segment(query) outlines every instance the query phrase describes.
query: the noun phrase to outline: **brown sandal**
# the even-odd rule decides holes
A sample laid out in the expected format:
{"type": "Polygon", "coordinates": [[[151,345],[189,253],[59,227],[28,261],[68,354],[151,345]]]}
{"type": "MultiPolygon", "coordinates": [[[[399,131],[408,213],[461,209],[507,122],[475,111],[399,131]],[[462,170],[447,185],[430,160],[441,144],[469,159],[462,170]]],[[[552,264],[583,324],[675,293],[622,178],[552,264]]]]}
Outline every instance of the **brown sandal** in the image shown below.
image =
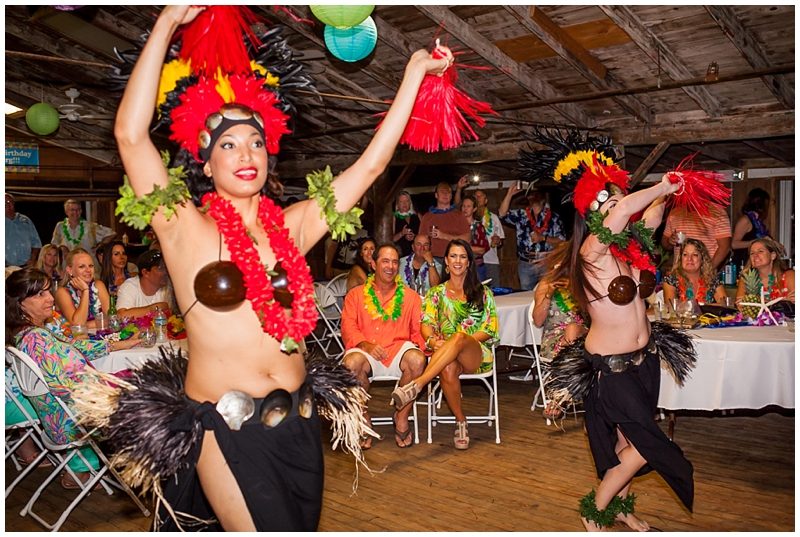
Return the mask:
{"type": "Polygon", "coordinates": [[[416,399],[419,394],[419,389],[416,383],[413,381],[402,387],[398,387],[394,389],[391,395],[392,400],[395,406],[396,410],[400,410],[416,399]]]}

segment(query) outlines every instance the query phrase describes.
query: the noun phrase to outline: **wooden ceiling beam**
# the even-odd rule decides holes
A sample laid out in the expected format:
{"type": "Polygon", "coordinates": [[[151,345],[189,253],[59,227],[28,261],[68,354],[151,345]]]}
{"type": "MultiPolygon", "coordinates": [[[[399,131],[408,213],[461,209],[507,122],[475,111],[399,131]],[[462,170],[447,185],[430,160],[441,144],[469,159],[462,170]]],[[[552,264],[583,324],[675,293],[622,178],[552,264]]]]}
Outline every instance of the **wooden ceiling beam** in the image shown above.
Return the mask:
{"type": "MultiPolygon", "coordinates": [[[[621,5],[609,6],[599,5],[600,9],[631,37],[635,44],[657,64],[659,63],[667,75],[674,80],[688,79],[693,78],[693,74],[679,59],[676,54],[635,15],[630,7],[621,5]]],[[[718,99],[703,87],[688,86],[681,89],[691,98],[711,117],[721,117],[723,113],[718,99]]]]}
{"type": "MultiPolygon", "coordinates": [[[[432,5],[416,5],[415,7],[437,25],[444,21],[444,29],[463,43],[488,62],[539,99],[559,98],[563,96],[554,87],[539,78],[530,67],[520,64],[511,58],[457,15],[448,9],[443,7],[432,5]]],[[[554,110],[578,127],[593,127],[595,122],[583,109],[573,104],[551,105],[554,110]]]]}
{"type": "Polygon", "coordinates": [[[94,25],[136,45],[142,46],[142,38],[145,33],[138,27],[128,23],[112,15],[103,9],[98,9],[94,17],[89,21],[94,25]]]}
{"type": "Polygon", "coordinates": [[[697,152],[702,155],[737,169],[743,168],[743,161],[739,158],[717,147],[705,145],[691,144],[685,144],[682,146],[693,153],[697,152]]]}
{"type": "MultiPolygon", "coordinates": [[[[742,22],[738,19],[730,6],[722,5],[704,5],[705,8],[750,65],[755,69],[759,69],[773,67],[773,63],[768,58],[762,47],[751,33],[744,26],[742,22]]],[[[787,109],[794,109],[795,94],[794,87],[785,76],[774,76],[762,77],[763,82],[781,104],[787,109]]]]}
{"type": "MultiPolygon", "coordinates": [[[[503,7],[516,18],[524,26],[600,90],[613,90],[625,88],[607,70],[603,64],[536,6],[504,5],[503,7]]],[[[633,96],[617,96],[612,98],[616,103],[629,113],[644,123],[650,123],[652,119],[652,114],[649,108],[633,96]]]]}
{"type": "Polygon", "coordinates": [[[645,159],[631,176],[630,185],[632,187],[639,183],[648,173],[670,146],[670,143],[666,141],[662,141],[656,145],[656,146],[645,159]]]}
{"type": "Polygon", "coordinates": [[[757,140],[743,140],[742,142],[746,145],[760,152],[769,157],[785,163],[791,166],[794,166],[795,160],[794,148],[790,147],[787,151],[768,142],[769,141],[757,140]]]}

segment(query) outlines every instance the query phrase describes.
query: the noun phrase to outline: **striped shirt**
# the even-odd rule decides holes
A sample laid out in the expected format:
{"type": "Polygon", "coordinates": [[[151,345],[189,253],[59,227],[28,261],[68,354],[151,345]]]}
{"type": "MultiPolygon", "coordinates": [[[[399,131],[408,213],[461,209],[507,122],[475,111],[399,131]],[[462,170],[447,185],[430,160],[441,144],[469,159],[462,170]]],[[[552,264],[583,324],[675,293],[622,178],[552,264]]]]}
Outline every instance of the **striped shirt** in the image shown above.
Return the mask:
{"type": "MultiPolygon", "coordinates": [[[[717,239],[724,238],[732,236],[730,220],[725,210],[715,205],[709,205],[709,215],[705,217],[697,214],[690,214],[683,208],[676,208],[669,214],[663,236],[671,237],[678,232],[683,232],[687,237],[702,241],[708,250],[710,256],[713,257],[718,248],[717,239]]],[[[679,253],[679,245],[676,244],[674,252],[677,257],[679,253]]]]}

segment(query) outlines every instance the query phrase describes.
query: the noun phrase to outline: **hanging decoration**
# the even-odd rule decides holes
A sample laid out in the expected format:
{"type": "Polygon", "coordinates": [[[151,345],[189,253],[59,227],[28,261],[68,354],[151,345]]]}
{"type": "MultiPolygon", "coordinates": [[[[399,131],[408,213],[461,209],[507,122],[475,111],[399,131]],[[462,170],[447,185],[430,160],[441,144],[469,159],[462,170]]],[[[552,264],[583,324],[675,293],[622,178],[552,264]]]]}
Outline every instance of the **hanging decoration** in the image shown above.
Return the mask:
{"type": "Polygon", "coordinates": [[[374,9],[375,5],[310,5],[311,12],[322,22],[326,25],[341,29],[351,28],[360,24],[370,16],[374,9]]]}
{"type": "Polygon", "coordinates": [[[46,103],[37,103],[30,107],[26,114],[26,122],[29,128],[35,133],[39,135],[48,135],[54,132],[58,129],[60,122],[58,111],[52,106],[46,103]]]}
{"type": "Polygon", "coordinates": [[[325,27],[324,36],[326,47],[335,57],[343,61],[352,63],[366,58],[374,49],[377,42],[377,29],[371,17],[367,17],[362,23],[350,28],[340,29],[329,25],[325,27]]]}

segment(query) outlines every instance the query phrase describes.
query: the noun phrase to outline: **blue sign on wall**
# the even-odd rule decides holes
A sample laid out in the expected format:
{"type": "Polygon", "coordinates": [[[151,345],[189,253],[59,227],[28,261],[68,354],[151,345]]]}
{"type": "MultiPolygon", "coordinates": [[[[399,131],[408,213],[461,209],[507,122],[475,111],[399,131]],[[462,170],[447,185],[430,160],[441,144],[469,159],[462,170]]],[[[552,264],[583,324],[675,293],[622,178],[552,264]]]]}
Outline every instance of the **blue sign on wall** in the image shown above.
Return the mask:
{"type": "Polygon", "coordinates": [[[5,172],[10,173],[39,173],[39,148],[37,143],[5,142],[5,172]]]}

